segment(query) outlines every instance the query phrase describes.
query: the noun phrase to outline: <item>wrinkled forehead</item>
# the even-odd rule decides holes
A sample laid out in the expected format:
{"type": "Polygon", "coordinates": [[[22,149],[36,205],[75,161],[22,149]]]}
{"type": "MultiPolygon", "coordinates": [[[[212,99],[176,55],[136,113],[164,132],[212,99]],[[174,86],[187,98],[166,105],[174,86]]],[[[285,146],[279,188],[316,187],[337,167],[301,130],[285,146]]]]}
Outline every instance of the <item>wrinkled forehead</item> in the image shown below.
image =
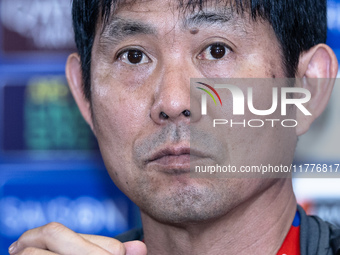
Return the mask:
{"type": "MultiPolygon", "coordinates": [[[[196,13],[201,15],[196,17],[202,18],[205,13],[205,18],[216,19],[215,22],[229,20],[233,17],[242,15],[247,12],[249,5],[248,0],[223,0],[225,1],[217,0],[129,0],[113,1],[107,0],[102,2],[101,11],[101,18],[100,22],[102,30],[103,31],[108,23],[123,11],[126,12],[145,13],[157,11],[163,12],[168,11],[172,13],[185,22],[185,18],[189,16],[194,17],[196,13]],[[214,12],[214,16],[210,14],[214,12]]],[[[190,21],[196,21],[192,17],[190,21]]],[[[184,25],[190,25],[189,23],[184,25]]]]}
{"type": "MultiPolygon", "coordinates": [[[[122,0],[117,2],[111,6],[111,11],[118,11],[123,8],[128,9],[133,9],[137,7],[141,10],[144,6],[153,5],[160,3],[164,8],[169,8],[169,10],[181,12],[182,13],[203,11],[206,9],[221,9],[233,7],[236,10],[243,10],[247,7],[246,4],[247,0],[203,0],[122,0]]],[[[147,11],[148,7],[143,10],[147,11]]]]}

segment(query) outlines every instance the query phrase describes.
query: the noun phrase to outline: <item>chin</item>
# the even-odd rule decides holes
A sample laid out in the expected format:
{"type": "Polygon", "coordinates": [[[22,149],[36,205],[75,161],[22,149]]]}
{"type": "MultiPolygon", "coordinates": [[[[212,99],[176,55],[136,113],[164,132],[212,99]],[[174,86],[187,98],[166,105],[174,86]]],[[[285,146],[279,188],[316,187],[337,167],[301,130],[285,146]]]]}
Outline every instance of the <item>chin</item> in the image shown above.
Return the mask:
{"type": "Polygon", "coordinates": [[[220,217],[228,212],[228,208],[232,208],[233,201],[223,192],[217,192],[206,187],[186,186],[175,189],[168,189],[161,192],[153,193],[153,196],[148,195],[147,199],[138,199],[140,203],[136,202],[142,212],[154,219],[165,224],[179,225],[200,223],[220,217]]]}

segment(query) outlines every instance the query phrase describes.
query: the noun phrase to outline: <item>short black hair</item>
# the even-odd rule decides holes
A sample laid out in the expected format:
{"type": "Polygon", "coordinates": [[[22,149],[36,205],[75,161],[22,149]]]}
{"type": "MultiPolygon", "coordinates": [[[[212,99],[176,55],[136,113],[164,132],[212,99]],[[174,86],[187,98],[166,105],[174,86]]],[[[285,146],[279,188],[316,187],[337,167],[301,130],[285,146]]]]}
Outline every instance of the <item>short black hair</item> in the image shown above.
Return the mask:
{"type": "MultiPolygon", "coordinates": [[[[238,13],[246,11],[250,13],[253,20],[261,18],[271,24],[282,49],[283,59],[282,63],[287,77],[295,77],[296,72],[299,59],[301,53],[320,43],[325,43],[327,36],[327,0],[223,0],[215,0],[216,4],[223,2],[226,4],[234,6],[238,13]]],[[[117,6],[128,1],[135,2],[131,0],[73,0],[72,13],[76,45],[81,59],[81,63],[85,98],[91,101],[91,54],[99,17],[105,24],[117,6]]],[[[186,9],[194,9],[198,8],[202,9],[208,0],[178,0],[179,7],[186,9]]]]}

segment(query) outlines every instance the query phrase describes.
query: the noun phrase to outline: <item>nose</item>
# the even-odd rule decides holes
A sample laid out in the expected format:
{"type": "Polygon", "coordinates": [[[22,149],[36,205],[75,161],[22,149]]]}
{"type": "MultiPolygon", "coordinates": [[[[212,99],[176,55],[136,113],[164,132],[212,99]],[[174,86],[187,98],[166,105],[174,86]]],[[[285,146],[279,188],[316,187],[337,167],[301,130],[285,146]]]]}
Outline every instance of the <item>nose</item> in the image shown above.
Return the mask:
{"type": "Polygon", "coordinates": [[[188,65],[186,65],[186,68],[181,65],[177,65],[173,64],[171,67],[167,66],[162,73],[159,79],[158,85],[154,97],[154,102],[151,109],[151,117],[154,122],[160,125],[165,123],[172,122],[177,124],[180,122],[188,124],[192,121],[196,114],[193,114],[190,109],[190,77],[194,77],[195,73],[189,71],[188,65]]]}

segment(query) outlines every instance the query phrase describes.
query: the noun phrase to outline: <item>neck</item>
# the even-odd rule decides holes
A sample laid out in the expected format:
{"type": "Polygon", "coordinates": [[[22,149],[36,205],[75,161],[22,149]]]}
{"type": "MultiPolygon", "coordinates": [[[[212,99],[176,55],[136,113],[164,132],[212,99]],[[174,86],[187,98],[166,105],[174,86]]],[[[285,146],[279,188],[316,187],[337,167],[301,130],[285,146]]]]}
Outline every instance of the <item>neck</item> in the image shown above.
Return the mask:
{"type": "Polygon", "coordinates": [[[290,178],[280,180],[264,192],[242,203],[221,217],[210,222],[191,224],[183,226],[176,226],[164,224],[157,221],[142,212],[142,216],[144,235],[144,239],[147,246],[149,255],[158,254],[267,254],[276,254],[285,238],[289,230],[296,211],[296,202],[290,178]]]}

